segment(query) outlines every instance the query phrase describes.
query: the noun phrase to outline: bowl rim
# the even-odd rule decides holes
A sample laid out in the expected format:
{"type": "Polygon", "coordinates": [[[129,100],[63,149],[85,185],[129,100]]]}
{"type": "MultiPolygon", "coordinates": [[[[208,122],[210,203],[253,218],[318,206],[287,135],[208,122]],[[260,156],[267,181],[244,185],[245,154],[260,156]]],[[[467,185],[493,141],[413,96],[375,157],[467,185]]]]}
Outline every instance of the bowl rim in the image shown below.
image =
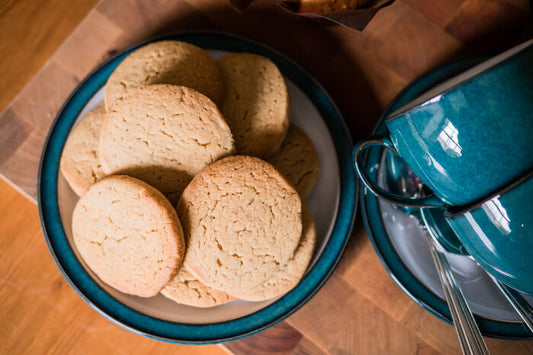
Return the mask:
{"type": "Polygon", "coordinates": [[[531,56],[533,48],[533,38],[512,47],[491,57],[485,57],[483,61],[470,68],[465,71],[455,75],[432,87],[427,91],[430,91],[444,83],[471,70],[477,70],[488,64],[488,66],[462,81],[457,82],[439,93],[424,100],[418,101],[418,97],[414,98],[414,103],[408,103],[409,107],[403,109],[404,105],[391,112],[387,112],[387,116],[384,117],[384,122],[388,123],[392,121],[406,116],[407,114],[419,111],[424,106],[433,102],[435,97],[445,96],[456,91],[467,89],[477,84],[476,80],[482,76],[488,76],[492,77],[496,71],[496,75],[500,74],[499,70],[506,70],[516,64],[515,60],[522,58],[524,56],[531,56]],[[502,55],[505,58],[498,60],[502,55]],[[497,61],[494,63],[489,63],[492,61],[497,61]]]}
{"type": "Polygon", "coordinates": [[[463,216],[468,213],[474,212],[476,210],[480,208],[486,203],[491,200],[497,197],[505,195],[521,185],[533,179],[533,169],[524,174],[520,176],[506,185],[498,189],[492,193],[470,204],[462,206],[453,206],[446,210],[444,214],[445,218],[450,219],[455,219],[463,216]]]}
{"type": "Polygon", "coordinates": [[[356,214],[359,189],[351,164],[351,153],[353,145],[347,126],[334,102],[318,81],[287,56],[261,43],[242,37],[215,31],[186,31],[152,38],[127,48],[102,63],[81,81],[66,100],[56,116],[46,137],[40,160],[37,183],[37,199],[42,230],[49,250],[57,266],[72,288],[96,311],[118,325],[135,333],[151,338],[174,343],[197,344],[213,344],[243,338],[261,331],[280,322],[295,312],[314,296],[330,277],[341,258],[351,235],[356,214]],[[85,270],[74,254],[62,224],[58,200],[59,161],[66,138],[73,126],[76,118],[90,98],[101,88],[118,64],[132,51],[146,44],[163,40],[180,40],[208,49],[255,53],[270,58],[285,76],[292,80],[309,98],[320,113],[332,136],[339,164],[340,182],[340,193],[338,205],[338,212],[330,238],[318,260],[308,273],[295,288],[273,303],[248,315],[227,321],[207,324],[189,324],[172,322],[152,317],[137,311],[121,303],[99,286],[85,270]]]}

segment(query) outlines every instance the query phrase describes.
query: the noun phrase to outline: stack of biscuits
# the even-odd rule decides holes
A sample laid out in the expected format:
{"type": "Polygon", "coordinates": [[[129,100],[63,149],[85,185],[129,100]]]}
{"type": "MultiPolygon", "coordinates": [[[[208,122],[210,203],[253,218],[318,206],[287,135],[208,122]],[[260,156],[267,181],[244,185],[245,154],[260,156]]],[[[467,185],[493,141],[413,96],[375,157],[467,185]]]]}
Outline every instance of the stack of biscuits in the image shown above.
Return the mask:
{"type": "Polygon", "coordinates": [[[74,210],[72,226],[74,243],[86,265],[104,282],[122,292],[142,297],[151,297],[160,293],[180,304],[198,307],[213,307],[237,298],[249,301],[262,301],[282,295],[295,287],[305,273],[313,253],[316,236],[314,218],[302,202],[312,189],[319,172],[318,158],[312,142],[301,129],[289,123],[290,99],[285,81],[277,67],[268,59],[254,54],[232,53],[216,61],[201,48],[180,41],[159,41],[144,46],[131,53],[113,72],[105,86],[105,101],[84,117],[71,133],[65,145],[61,161],[62,174],[79,198],[74,210]]]}

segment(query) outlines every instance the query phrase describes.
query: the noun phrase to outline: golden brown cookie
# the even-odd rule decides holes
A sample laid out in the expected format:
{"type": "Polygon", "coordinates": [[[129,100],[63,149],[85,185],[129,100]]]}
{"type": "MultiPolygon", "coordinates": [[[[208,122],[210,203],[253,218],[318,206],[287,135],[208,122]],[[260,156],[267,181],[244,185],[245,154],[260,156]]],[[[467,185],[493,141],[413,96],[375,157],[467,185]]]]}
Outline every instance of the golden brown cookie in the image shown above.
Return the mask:
{"type": "Polygon", "coordinates": [[[285,263],[279,266],[277,270],[272,277],[261,284],[251,289],[240,292],[233,292],[232,294],[241,299],[251,301],[261,301],[273,298],[279,296],[288,292],[297,285],[305,273],[312,257],[316,240],[316,226],[311,212],[304,205],[302,218],[303,228],[302,236],[299,244],[292,257],[285,263]]]}
{"type": "Polygon", "coordinates": [[[105,108],[103,103],[96,107],[85,116],[71,132],[65,144],[62,155],[60,164],[61,172],[75,193],[80,196],[94,183],[105,175],[101,166],[98,151],[98,139],[103,120],[105,116],[105,108]]]}
{"type": "Polygon", "coordinates": [[[221,73],[214,59],[204,50],[196,46],[181,41],[157,41],[144,46],[134,51],[121,62],[109,78],[105,88],[105,98],[106,108],[109,109],[112,103],[128,91],[139,87],[154,84],[170,84],[190,87],[202,93],[216,102],[220,102],[224,86],[221,73]]]}
{"type": "Polygon", "coordinates": [[[221,58],[218,63],[224,77],[225,87],[221,109],[233,133],[238,154],[244,154],[267,158],[278,150],[286,134],[289,124],[290,104],[289,93],[284,78],[274,63],[267,58],[252,54],[244,53],[234,53],[221,58]]]}
{"type": "Polygon", "coordinates": [[[247,156],[235,156],[222,159],[210,165],[197,174],[181,195],[177,208],[188,245],[184,266],[204,284],[228,293],[245,291],[264,283],[278,270],[279,265],[287,262],[292,256],[300,240],[302,228],[301,211],[301,201],[296,191],[272,165],[258,158],[247,156]]]}
{"type": "Polygon", "coordinates": [[[232,301],[235,298],[222,291],[219,291],[207,286],[201,282],[182,266],[177,275],[161,290],[162,294],[168,298],[180,304],[203,308],[212,307],[232,301]]]}
{"type": "Polygon", "coordinates": [[[174,208],[162,194],[152,187],[138,179],[121,175],[107,177],[92,185],[76,204],[73,214],[72,230],[75,244],[82,258],[91,270],[104,282],[122,292],[143,297],[155,296],[172,278],[182,263],[185,247],[181,225],[174,208]]]}
{"type": "Polygon", "coordinates": [[[117,99],[106,115],[101,131],[99,151],[103,169],[107,174],[116,173],[129,175],[141,179],[163,192],[174,204],[185,187],[196,173],[209,164],[220,158],[234,153],[233,139],[229,128],[215,104],[205,96],[194,90],[183,86],[165,85],[152,85],[129,91],[124,97],[117,99]]]}
{"type": "Polygon", "coordinates": [[[313,143],[305,133],[295,125],[291,124],[281,147],[268,161],[278,169],[295,187],[302,197],[306,197],[310,192],[318,179],[320,168],[318,157],[313,143]]]}

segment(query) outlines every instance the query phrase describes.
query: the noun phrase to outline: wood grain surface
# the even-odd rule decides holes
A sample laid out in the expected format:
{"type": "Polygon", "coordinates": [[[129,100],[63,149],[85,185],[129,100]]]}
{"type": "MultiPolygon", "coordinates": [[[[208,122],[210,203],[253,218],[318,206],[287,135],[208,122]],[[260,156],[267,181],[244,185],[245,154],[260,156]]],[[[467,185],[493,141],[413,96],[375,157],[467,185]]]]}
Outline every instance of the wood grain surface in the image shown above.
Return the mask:
{"type": "MultiPolygon", "coordinates": [[[[378,13],[362,32],[286,12],[272,1],[258,0],[246,12],[238,13],[223,0],[152,1],[146,0],[103,0],[86,14],[92,2],[79,0],[73,4],[64,0],[28,1],[26,7],[15,1],[5,1],[0,6],[2,25],[13,16],[27,11],[32,19],[24,26],[14,22],[2,32],[0,68],[5,79],[1,83],[4,94],[0,103],[11,101],[0,117],[0,174],[20,192],[0,181],[0,228],[3,233],[0,242],[0,298],[0,353],[165,353],[208,354],[222,352],[220,347],[187,347],[157,342],[123,330],[95,312],[68,286],[49,255],[39,225],[36,206],[20,194],[35,199],[39,156],[47,131],[60,106],[79,81],[101,62],[123,48],[155,35],[177,30],[219,30],[252,38],[278,49],[294,59],[315,76],[332,96],[346,119],[355,141],[368,134],[386,105],[404,86],[424,72],[448,61],[474,54],[496,53],[533,36],[532,14],[527,0],[398,0],[378,13]],[[24,51],[9,53],[17,43],[26,46],[24,51]],[[42,69],[35,75],[35,69],[49,57],[42,69]],[[24,83],[33,76],[32,80],[19,92],[24,83]],[[43,16],[43,8],[51,15],[43,16]]],[[[348,248],[334,275],[310,302],[284,322],[255,336],[223,345],[224,350],[238,354],[458,354],[460,350],[453,327],[437,319],[410,300],[391,279],[373,251],[362,223],[358,220],[348,248]]],[[[533,342],[487,339],[488,347],[495,354],[533,354],[533,342]]]]}

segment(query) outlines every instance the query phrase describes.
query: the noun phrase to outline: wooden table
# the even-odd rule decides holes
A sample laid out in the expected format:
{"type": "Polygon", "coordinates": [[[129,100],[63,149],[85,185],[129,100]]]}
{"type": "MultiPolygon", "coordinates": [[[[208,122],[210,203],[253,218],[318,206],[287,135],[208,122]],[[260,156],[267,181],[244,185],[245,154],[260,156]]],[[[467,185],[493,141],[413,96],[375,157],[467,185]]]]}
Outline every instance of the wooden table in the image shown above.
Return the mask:
{"type": "MultiPolygon", "coordinates": [[[[72,27],[85,13],[88,0],[71,5],[68,1],[49,0],[45,3],[27,1],[36,17],[45,5],[51,15],[28,27],[10,25],[19,31],[3,31],[3,42],[44,53],[38,46],[49,37],[38,30],[39,25],[52,29],[52,37],[57,39],[58,29],[72,32],[55,53],[43,54],[50,59],[0,115],[0,173],[15,189],[0,181],[0,224],[2,232],[0,243],[1,304],[0,309],[0,353],[168,353],[178,351],[188,354],[214,354],[222,352],[220,347],[182,346],[158,342],[127,332],[100,316],[81,300],[62,277],[49,254],[39,227],[37,210],[35,204],[37,165],[44,138],[59,107],[78,82],[98,64],[120,49],[146,38],[168,31],[201,29],[220,30],[245,36],[264,42],[295,59],[321,82],[339,106],[356,140],[368,134],[387,103],[408,83],[422,73],[443,63],[468,55],[500,51],[533,36],[532,14],[527,0],[399,0],[376,15],[364,31],[360,32],[287,13],[270,1],[258,1],[243,14],[236,13],[224,0],[151,1],[145,0],[102,0],[83,19],[77,28],[72,27]],[[10,37],[18,33],[20,41],[10,37]]],[[[362,223],[358,218],[350,244],[337,270],[320,292],[304,307],[284,322],[255,336],[223,345],[224,350],[237,354],[452,354],[460,352],[454,329],[422,309],[406,296],[387,274],[372,249],[362,223]]],[[[4,82],[3,107],[36,70],[35,61],[27,60],[28,51],[13,51],[3,49],[1,63],[2,74],[10,80],[4,82]],[[28,63],[28,67],[17,65],[17,61],[28,63]]],[[[486,338],[489,348],[494,354],[518,354],[533,353],[533,342],[513,342],[486,338]]],[[[8,1],[0,7],[0,16],[17,12],[18,3],[8,1]]]]}

